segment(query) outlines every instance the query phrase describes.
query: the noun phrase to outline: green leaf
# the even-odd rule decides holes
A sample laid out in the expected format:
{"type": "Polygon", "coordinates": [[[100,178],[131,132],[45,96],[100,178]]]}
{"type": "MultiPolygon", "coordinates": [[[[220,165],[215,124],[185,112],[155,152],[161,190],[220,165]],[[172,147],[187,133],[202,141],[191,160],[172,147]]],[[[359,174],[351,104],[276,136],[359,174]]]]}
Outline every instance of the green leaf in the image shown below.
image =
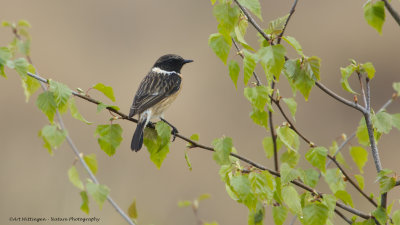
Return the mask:
{"type": "Polygon", "coordinates": [[[386,215],[386,210],[380,206],[376,209],[376,210],[372,212],[372,214],[375,218],[380,224],[386,224],[386,222],[388,218],[387,213],[386,215]]]}
{"type": "Polygon", "coordinates": [[[285,63],[285,59],[286,49],[281,44],[270,46],[269,46],[261,48],[257,53],[257,56],[263,66],[263,67],[267,74],[267,78],[272,78],[274,75],[277,80],[278,80],[282,69],[283,69],[285,63]]]}
{"type": "Polygon", "coordinates": [[[392,218],[394,225],[400,225],[400,210],[397,210],[393,213],[392,218]]]}
{"type": "Polygon", "coordinates": [[[188,151],[185,151],[185,160],[190,171],[192,171],[192,165],[189,158],[188,153],[188,151]]]}
{"type": "Polygon", "coordinates": [[[87,214],[89,214],[89,201],[88,196],[86,191],[81,191],[80,194],[82,200],[82,204],[80,208],[81,210],[87,214]]]}
{"type": "Polygon", "coordinates": [[[80,179],[79,174],[75,166],[72,166],[68,171],[68,176],[71,183],[75,186],[81,190],[84,190],[84,185],[82,181],[80,179]]]}
{"type": "Polygon", "coordinates": [[[211,196],[211,195],[207,193],[203,193],[205,194],[201,194],[199,197],[195,198],[199,201],[202,201],[210,198],[211,196]]]}
{"type": "Polygon", "coordinates": [[[231,39],[230,35],[231,33],[234,29],[236,24],[238,23],[240,14],[240,10],[236,5],[232,5],[228,2],[222,2],[219,4],[214,6],[213,13],[219,23],[218,27],[219,33],[223,35],[226,39],[231,39]]]}
{"type": "Polygon", "coordinates": [[[296,169],[292,168],[286,163],[282,163],[280,167],[281,177],[282,184],[286,184],[300,177],[301,176],[300,172],[296,169]]]}
{"type": "Polygon", "coordinates": [[[391,189],[395,187],[396,181],[397,180],[393,177],[391,177],[383,176],[383,177],[379,179],[380,189],[380,194],[386,193],[391,190],[391,189]]]}
{"type": "Polygon", "coordinates": [[[304,55],[302,47],[298,41],[293,37],[289,36],[283,36],[282,39],[284,40],[289,44],[296,50],[299,55],[304,57],[304,55]]]}
{"type": "Polygon", "coordinates": [[[264,127],[264,128],[268,129],[268,120],[269,116],[267,112],[264,110],[260,110],[257,108],[253,107],[253,111],[251,112],[250,113],[250,117],[253,121],[254,123],[264,127]]]}
{"type": "Polygon", "coordinates": [[[392,128],[392,116],[384,111],[380,111],[382,112],[379,112],[373,116],[372,117],[372,122],[374,126],[377,130],[379,132],[388,134],[392,128]]]}
{"type": "MultiPolygon", "coordinates": [[[[281,155],[280,160],[283,163],[287,163],[290,167],[295,168],[298,163],[300,156],[300,154],[298,152],[289,150],[287,151],[286,151],[281,155]]],[[[278,137],[277,141],[279,139],[278,137]]]]}
{"type": "Polygon", "coordinates": [[[182,207],[180,208],[191,206],[194,204],[192,202],[187,200],[182,200],[184,201],[179,201],[178,203],[178,207],[182,207]]]}
{"type": "Polygon", "coordinates": [[[214,221],[214,222],[209,223],[207,222],[204,223],[204,225],[220,225],[218,223],[214,221]]]}
{"type": "Polygon", "coordinates": [[[393,127],[396,127],[399,131],[400,129],[400,113],[396,113],[398,114],[392,114],[392,123],[393,127]]]}
{"type": "Polygon", "coordinates": [[[98,168],[98,163],[96,157],[96,156],[93,152],[92,154],[86,155],[83,156],[83,158],[86,163],[90,169],[93,174],[96,175],[98,168]]]}
{"type": "Polygon", "coordinates": [[[350,149],[350,154],[354,162],[355,162],[361,173],[363,173],[363,168],[368,160],[368,153],[363,147],[359,146],[352,146],[350,149]]]}
{"type": "Polygon", "coordinates": [[[382,1],[378,1],[374,2],[368,1],[364,6],[364,17],[368,24],[379,32],[379,34],[382,34],[382,28],[385,21],[385,15],[384,2],[382,1]]]}
{"type": "Polygon", "coordinates": [[[280,139],[282,142],[288,149],[289,150],[297,151],[297,148],[298,150],[300,144],[298,135],[297,135],[295,131],[294,131],[288,126],[282,126],[277,129],[277,134],[280,139]]]}
{"type": "Polygon", "coordinates": [[[288,107],[290,112],[291,112],[293,119],[295,119],[295,115],[297,110],[297,102],[292,98],[282,98],[282,99],[288,107]]]}
{"type": "Polygon", "coordinates": [[[350,194],[346,191],[342,190],[338,190],[335,194],[336,197],[341,200],[346,204],[349,205],[354,208],[354,205],[350,194]]]}
{"type": "Polygon", "coordinates": [[[49,91],[45,91],[39,95],[36,101],[36,104],[39,109],[46,115],[51,123],[53,123],[54,119],[54,114],[55,116],[57,106],[55,100],[54,95],[53,93],[49,91]]]}
{"type": "Polygon", "coordinates": [[[287,15],[278,18],[269,22],[268,27],[266,31],[267,34],[275,35],[279,35],[283,30],[284,28],[289,15],[288,13],[287,15]]]}
{"type": "Polygon", "coordinates": [[[0,75],[6,78],[6,74],[4,72],[4,67],[9,59],[10,59],[12,55],[10,49],[6,47],[0,47],[0,75]]]}
{"type": "Polygon", "coordinates": [[[239,3],[246,8],[255,15],[261,20],[262,20],[261,10],[261,6],[259,2],[259,0],[238,0],[239,3]]]}
{"type": "Polygon", "coordinates": [[[290,186],[286,186],[282,188],[282,196],[283,200],[288,207],[291,212],[301,217],[303,216],[302,207],[301,208],[300,198],[297,192],[294,187],[290,186]]]}
{"type": "MultiPolygon", "coordinates": [[[[26,98],[26,102],[28,102],[31,95],[32,95],[40,88],[40,84],[39,81],[29,76],[24,76],[26,77],[22,77],[21,82],[22,80],[22,84],[24,91],[24,93],[26,98]]],[[[35,73],[35,70],[33,66],[31,65],[28,66],[28,71],[32,73],[35,73]]]]}
{"type": "Polygon", "coordinates": [[[25,41],[19,40],[17,42],[17,47],[18,51],[24,55],[29,56],[30,54],[30,43],[31,43],[29,39],[25,41]]]}
{"type": "Polygon", "coordinates": [[[50,91],[53,92],[54,98],[55,101],[58,109],[62,109],[67,106],[69,98],[71,97],[72,93],[71,89],[69,89],[69,87],[64,84],[51,80],[49,80],[50,87],[50,91]]]}
{"type": "Polygon", "coordinates": [[[309,186],[313,188],[315,188],[319,180],[319,174],[316,170],[312,169],[308,169],[304,170],[304,183],[309,186]]]}
{"type": "Polygon", "coordinates": [[[357,181],[358,185],[362,191],[364,188],[364,177],[361,175],[354,175],[357,181]]]}
{"type": "Polygon", "coordinates": [[[336,197],[332,195],[327,194],[323,194],[323,197],[321,203],[328,207],[328,216],[329,218],[333,218],[335,216],[336,202],[336,197]]]}
{"type": "Polygon", "coordinates": [[[92,87],[92,88],[97,90],[101,92],[107,97],[114,102],[116,101],[112,87],[108,86],[105,85],[101,83],[97,83],[97,84],[92,87]]]}
{"type": "Polygon", "coordinates": [[[225,39],[225,38],[222,34],[218,33],[214,33],[216,34],[211,34],[209,38],[208,43],[211,48],[214,52],[224,63],[225,65],[227,62],[227,60],[232,43],[231,39],[225,39]]]}
{"type": "Polygon", "coordinates": [[[244,84],[247,85],[248,83],[248,82],[253,75],[256,65],[256,56],[252,53],[249,52],[245,50],[243,50],[244,56],[243,62],[244,74],[244,84]]]}
{"type": "Polygon", "coordinates": [[[257,86],[255,87],[248,87],[244,88],[244,96],[250,101],[253,106],[261,111],[265,109],[264,108],[267,102],[269,97],[268,95],[269,93],[269,89],[265,86],[257,86]]]}
{"type": "Polygon", "coordinates": [[[343,179],[343,175],[341,171],[337,168],[335,169],[327,169],[326,173],[321,175],[325,176],[324,177],[326,182],[329,186],[332,192],[335,193],[340,190],[345,190],[346,184],[344,180],[343,179]]]}
{"type": "Polygon", "coordinates": [[[58,126],[54,125],[46,125],[40,130],[38,136],[43,138],[44,143],[44,147],[47,148],[50,154],[52,153],[52,149],[57,149],[64,142],[66,135],[66,131],[59,129],[58,126]]]}
{"type": "Polygon", "coordinates": [[[288,212],[287,208],[283,206],[273,206],[272,209],[272,213],[275,225],[283,225],[284,221],[285,222],[288,212]]]}
{"type": "Polygon", "coordinates": [[[284,72],[291,84],[294,94],[296,90],[297,90],[303,95],[306,101],[307,101],[311,90],[315,83],[314,79],[312,77],[317,75],[317,71],[316,70],[314,74],[309,74],[310,70],[306,70],[301,64],[300,59],[296,59],[294,60],[290,60],[286,61],[285,65],[284,72]]]}
{"type": "Polygon", "coordinates": [[[215,139],[212,144],[214,148],[215,152],[213,154],[213,158],[217,163],[218,164],[222,166],[223,165],[227,165],[231,164],[230,158],[229,157],[233,147],[232,138],[228,137],[221,137],[223,138],[215,139]]]}
{"type": "MultiPolygon", "coordinates": [[[[274,150],[273,141],[271,136],[267,137],[265,137],[262,142],[263,147],[267,158],[271,158],[274,154],[274,150]]],[[[281,140],[277,137],[276,142],[277,147],[277,151],[281,150],[282,144],[281,140]]]]}
{"type": "Polygon", "coordinates": [[[305,70],[307,75],[313,80],[320,80],[320,63],[321,59],[315,56],[311,56],[313,57],[309,57],[305,58],[303,62],[304,66],[303,66],[305,70]]]}
{"type": "Polygon", "coordinates": [[[265,209],[263,204],[259,202],[258,201],[256,208],[254,209],[249,209],[248,220],[248,225],[263,225],[263,221],[265,216],[265,209]]]}
{"type": "Polygon", "coordinates": [[[255,208],[257,202],[254,196],[251,191],[251,185],[249,180],[247,176],[239,175],[240,176],[235,176],[231,178],[230,183],[232,190],[235,194],[237,197],[239,202],[244,204],[250,208],[255,208]]]}
{"type": "Polygon", "coordinates": [[[159,170],[164,160],[169,152],[169,146],[170,142],[171,130],[170,126],[165,123],[161,121],[156,124],[156,129],[154,130],[155,129],[146,128],[144,134],[144,143],[148,150],[150,154],[150,158],[155,165],[156,165],[159,170]]]}
{"type": "Polygon", "coordinates": [[[217,0],[211,0],[211,4],[214,5],[215,4],[217,0]]]}
{"type": "Polygon", "coordinates": [[[325,224],[328,218],[328,207],[320,203],[316,202],[313,203],[308,205],[307,205],[304,207],[303,212],[304,215],[303,220],[305,225],[318,225],[325,224]]]}
{"type": "Polygon", "coordinates": [[[375,76],[375,73],[376,71],[372,63],[370,62],[366,62],[368,63],[361,64],[362,71],[364,74],[364,72],[366,73],[368,78],[371,79],[375,76]]]}
{"type": "Polygon", "coordinates": [[[320,170],[324,173],[326,172],[326,166],[325,168],[326,163],[326,159],[328,154],[328,150],[324,147],[314,147],[316,148],[312,148],[306,153],[305,157],[310,163],[310,164],[314,166],[320,170]]]}
{"type": "Polygon", "coordinates": [[[94,123],[88,121],[80,114],[76,105],[75,100],[74,98],[70,98],[68,102],[69,102],[69,107],[71,116],[76,119],[81,121],[89,125],[94,123]]]}
{"type": "Polygon", "coordinates": [[[271,200],[273,197],[274,187],[275,185],[274,180],[271,174],[270,175],[268,171],[264,171],[260,173],[256,172],[251,172],[249,175],[248,179],[249,179],[252,190],[252,191],[257,198],[262,201],[265,200],[271,200]]]}
{"type": "Polygon", "coordinates": [[[239,75],[240,69],[240,68],[237,62],[233,60],[230,60],[228,67],[229,69],[229,75],[231,79],[234,84],[236,89],[237,89],[237,83],[239,75]]]}
{"type": "Polygon", "coordinates": [[[100,208],[101,209],[110,191],[110,190],[107,186],[99,184],[96,184],[91,182],[87,182],[86,187],[87,192],[89,193],[98,204],[100,208]]]}
{"type": "Polygon", "coordinates": [[[128,209],[128,213],[129,217],[133,219],[137,219],[138,216],[136,204],[136,199],[134,199],[128,209]]]}
{"type": "Polygon", "coordinates": [[[11,22],[3,20],[1,24],[3,27],[10,27],[12,25],[11,22]]]}
{"type": "Polygon", "coordinates": [[[27,74],[29,63],[25,60],[27,59],[21,58],[17,58],[19,59],[15,59],[13,62],[16,72],[22,77],[20,78],[24,78],[28,75],[27,74]]]}
{"type": "Polygon", "coordinates": [[[245,49],[252,50],[250,51],[254,51],[254,50],[246,41],[244,37],[247,31],[248,25],[248,19],[240,15],[238,23],[235,27],[234,32],[236,36],[237,41],[245,48],[244,50],[242,51],[246,51],[245,49]]]}
{"type": "Polygon", "coordinates": [[[400,95],[400,82],[394,82],[396,83],[392,83],[394,84],[392,85],[394,90],[396,91],[398,96],[400,95]]]}
{"type": "Polygon", "coordinates": [[[353,64],[350,65],[344,68],[340,68],[341,73],[342,75],[341,82],[343,89],[350,93],[354,94],[358,94],[357,93],[353,91],[348,82],[348,78],[356,71],[357,67],[353,64]]]}
{"type": "Polygon", "coordinates": [[[120,125],[118,124],[113,124],[109,125],[99,125],[96,127],[95,136],[98,136],[98,143],[100,147],[107,155],[112,156],[115,154],[116,150],[120,144],[122,140],[122,129],[120,125]]]}

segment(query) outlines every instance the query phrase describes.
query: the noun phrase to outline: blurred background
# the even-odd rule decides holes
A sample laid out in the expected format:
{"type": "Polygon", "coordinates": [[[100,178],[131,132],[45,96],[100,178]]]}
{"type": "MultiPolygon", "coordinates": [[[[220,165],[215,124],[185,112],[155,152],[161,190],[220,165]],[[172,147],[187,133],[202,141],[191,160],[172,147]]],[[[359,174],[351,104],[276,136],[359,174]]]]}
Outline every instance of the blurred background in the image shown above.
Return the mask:
{"type": "MultiPolygon", "coordinates": [[[[1,0],[0,20],[16,21],[26,18],[32,25],[30,32],[32,37],[31,56],[36,67],[43,76],[66,84],[73,89],[80,87],[84,90],[99,82],[113,87],[118,105],[124,113],[128,112],[139,83],[158,57],[167,53],[175,53],[196,62],[183,67],[184,81],[182,93],[165,115],[178,129],[186,137],[198,132],[202,144],[210,145],[213,139],[224,135],[232,137],[238,153],[272,169],[273,161],[265,157],[261,142],[269,133],[254,124],[249,117],[251,106],[243,96],[243,83],[240,77],[237,91],[227,74],[227,69],[208,46],[208,36],[217,31],[217,23],[212,13],[212,7],[209,0],[184,1],[172,0],[133,1],[123,0],[107,1],[1,0]]],[[[190,208],[178,208],[177,201],[190,200],[204,193],[209,193],[211,198],[201,203],[198,216],[205,221],[216,221],[220,224],[247,225],[247,209],[229,198],[218,174],[218,167],[207,150],[193,149],[188,153],[194,170],[189,171],[184,158],[185,143],[178,139],[171,144],[170,152],[159,171],[150,160],[146,149],[136,153],[130,151],[130,141],[136,124],[125,121],[117,121],[124,129],[122,144],[112,158],[102,152],[93,136],[96,125],[89,126],[73,119],[66,114],[64,119],[70,135],[79,149],[85,154],[96,153],[99,164],[98,180],[111,189],[111,196],[126,211],[133,199],[137,202],[139,224],[148,225],[196,224],[196,220],[190,208]]],[[[21,222],[9,222],[8,217],[87,217],[80,209],[81,199],[79,192],[68,180],[67,172],[76,159],[66,142],[51,157],[36,134],[48,121],[35,105],[37,93],[26,105],[18,74],[8,70],[8,80],[0,79],[1,96],[0,139],[0,187],[0,224],[25,224],[21,222]]],[[[322,59],[321,82],[348,99],[354,98],[340,88],[340,67],[348,66],[350,57],[360,62],[372,61],[377,71],[372,83],[372,105],[377,111],[393,94],[392,82],[400,82],[400,28],[388,14],[381,36],[364,21],[362,7],[365,1],[326,1],[310,0],[300,2],[285,34],[295,37],[302,45],[306,55],[316,55],[322,59]]],[[[337,102],[315,87],[307,103],[299,93],[296,98],[298,105],[296,125],[310,139],[318,145],[329,146],[344,133],[350,135],[356,128],[361,118],[360,113],[337,102]]],[[[390,135],[384,135],[379,144],[383,167],[400,172],[399,131],[393,130],[390,135]]],[[[264,21],[259,24],[266,28],[269,21],[288,13],[293,1],[289,0],[261,0],[264,21]]],[[[127,224],[106,201],[102,210],[90,197],[90,215],[102,219],[98,224],[127,224]]],[[[76,99],[79,109],[87,119],[98,124],[108,124],[109,112],[96,113],[95,105],[76,99]]],[[[376,173],[371,154],[365,172],[367,193],[377,192],[376,173]]],[[[349,186],[356,208],[366,212],[372,211],[371,205],[349,186]]],[[[13,39],[9,28],[0,28],[0,45],[4,46],[13,39]]],[[[278,85],[283,96],[291,95],[284,78],[278,85]]],[[[354,173],[358,173],[357,166],[350,160],[347,146],[343,151],[354,173]]],[[[248,41],[257,47],[254,29],[249,27],[248,41]]],[[[391,113],[400,112],[398,100],[387,109],[391,113]]],[[[389,194],[390,200],[399,199],[400,192],[398,188],[389,194]]],[[[86,180],[87,176],[81,165],[76,163],[81,179],[86,180]]],[[[91,96],[109,103],[99,92],[91,91],[91,96]]],[[[329,188],[321,182],[317,189],[330,194],[329,188]]],[[[271,209],[267,208],[266,224],[271,224],[271,209]]],[[[308,149],[303,141],[300,150],[302,156],[308,149]]],[[[280,125],[283,119],[275,115],[275,125],[280,125]]],[[[393,6],[400,11],[399,1],[393,1],[393,6]]],[[[301,166],[309,167],[305,159],[301,158],[301,166]]],[[[241,61],[237,55],[231,54],[231,58],[241,61]]],[[[354,78],[351,82],[355,90],[357,82],[354,78]]],[[[334,224],[344,224],[339,217],[334,224]]],[[[292,216],[288,215],[286,225],[291,222],[292,216]]],[[[400,208],[397,200],[393,207],[400,208]]],[[[259,75],[264,74],[258,66],[259,75]]]]}

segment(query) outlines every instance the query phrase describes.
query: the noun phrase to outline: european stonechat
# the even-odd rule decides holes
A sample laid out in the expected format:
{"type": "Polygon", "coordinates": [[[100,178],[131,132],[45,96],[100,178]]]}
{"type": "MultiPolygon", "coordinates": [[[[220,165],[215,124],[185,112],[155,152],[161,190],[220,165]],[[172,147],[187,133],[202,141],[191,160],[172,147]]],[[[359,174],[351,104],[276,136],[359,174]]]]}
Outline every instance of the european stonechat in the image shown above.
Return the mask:
{"type": "Polygon", "coordinates": [[[178,130],[163,118],[163,113],[176,98],[180,91],[182,82],[181,68],[187,63],[193,62],[193,60],[184,59],[180,56],[173,54],[168,54],[163,56],[162,56],[157,60],[148,74],[144,78],[140,84],[135,96],[130,110],[129,117],[132,117],[137,114],[139,115],[138,123],[131,142],[131,149],[136,152],[140,150],[143,144],[143,134],[145,126],[151,121],[160,119],[172,127],[174,136],[178,130]]]}

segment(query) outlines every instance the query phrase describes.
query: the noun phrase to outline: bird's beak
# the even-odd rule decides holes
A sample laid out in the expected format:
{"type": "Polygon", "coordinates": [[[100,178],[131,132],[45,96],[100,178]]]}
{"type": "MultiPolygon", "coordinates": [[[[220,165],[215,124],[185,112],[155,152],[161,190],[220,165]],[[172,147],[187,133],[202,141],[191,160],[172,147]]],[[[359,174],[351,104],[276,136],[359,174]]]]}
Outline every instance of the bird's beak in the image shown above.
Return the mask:
{"type": "Polygon", "coordinates": [[[182,62],[184,62],[184,64],[193,62],[193,60],[186,59],[182,62]]]}

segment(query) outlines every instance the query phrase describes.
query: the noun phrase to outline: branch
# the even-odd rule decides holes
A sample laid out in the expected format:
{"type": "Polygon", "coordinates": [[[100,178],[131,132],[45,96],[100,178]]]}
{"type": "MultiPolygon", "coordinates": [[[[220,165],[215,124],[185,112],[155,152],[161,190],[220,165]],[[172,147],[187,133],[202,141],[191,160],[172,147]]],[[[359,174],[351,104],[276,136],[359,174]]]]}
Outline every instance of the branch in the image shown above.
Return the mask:
{"type": "Polygon", "coordinates": [[[396,182],[395,186],[400,186],[400,180],[396,182]]]}
{"type": "MultiPolygon", "coordinates": [[[[250,160],[242,156],[238,155],[234,153],[230,153],[230,155],[252,166],[261,170],[265,170],[269,172],[275,176],[280,177],[280,173],[273,170],[269,169],[250,160]]],[[[191,144],[191,148],[198,148],[214,152],[215,150],[211,147],[200,144],[178,133],[175,136],[191,144]]],[[[347,206],[337,201],[336,205],[341,208],[349,212],[366,219],[370,218],[369,215],[347,206]]],[[[293,179],[292,183],[301,188],[312,193],[315,193],[322,197],[323,193],[319,192],[299,181],[293,179]]],[[[128,120],[132,122],[137,123],[137,119],[130,118],[126,115],[112,108],[107,108],[108,110],[113,112],[121,116],[121,119],[128,120]]],[[[78,97],[95,104],[100,104],[100,102],[87,96],[85,96],[75,92],[72,92],[72,94],[78,97]]],[[[48,83],[48,80],[41,77],[37,75],[28,72],[27,74],[32,77],[44,83],[48,83]]],[[[89,175],[91,173],[90,169],[87,167],[89,175]]],[[[82,158],[79,157],[81,162],[84,162],[82,158]]],[[[151,124],[150,127],[154,129],[151,124]]],[[[78,154],[79,156],[79,151],[78,154]]]]}
{"type": "Polygon", "coordinates": [[[399,14],[395,11],[388,1],[389,0],[382,0],[385,4],[386,9],[388,10],[393,18],[398,24],[400,27],[400,18],[399,14]]]}
{"type": "MultiPolygon", "coordinates": [[[[367,76],[366,81],[366,98],[367,102],[366,107],[366,111],[364,114],[366,125],[368,132],[372,154],[376,168],[377,172],[379,173],[382,169],[379,153],[375,139],[374,134],[374,130],[371,119],[371,107],[370,90],[369,79],[367,76]]],[[[386,209],[387,201],[387,193],[383,193],[381,196],[381,206],[386,209]]]]}
{"type": "Polygon", "coordinates": [[[289,13],[289,15],[286,21],[282,31],[277,38],[278,38],[277,44],[280,44],[281,40],[282,37],[291,18],[295,11],[295,9],[297,5],[298,0],[295,0],[289,13]]]}
{"type": "Polygon", "coordinates": [[[316,81],[315,84],[323,91],[327,94],[329,95],[338,101],[344,103],[344,104],[349,106],[363,113],[367,112],[365,111],[367,110],[363,107],[354,102],[349,101],[338,95],[334,92],[329,89],[323,85],[323,84],[316,81]]]}
{"type": "Polygon", "coordinates": [[[359,192],[372,204],[376,207],[378,206],[376,202],[371,198],[362,190],[361,189],[352,179],[349,179],[350,177],[340,165],[337,161],[336,158],[329,155],[328,156],[328,157],[331,161],[335,163],[336,165],[346,178],[357,190],[359,192]]]}
{"type": "Polygon", "coordinates": [[[342,214],[339,210],[336,209],[334,210],[336,214],[337,214],[344,220],[349,224],[353,224],[353,222],[342,214]]]}
{"type": "Polygon", "coordinates": [[[364,116],[365,119],[369,137],[371,150],[372,150],[372,154],[376,168],[377,172],[380,172],[382,169],[379,153],[375,140],[374,135],[374,130],[371,119],[371,109],[370,105],[371,105],[370,95],[370,91],[369,78],[366,78],[366,101],[367,99],[366,109],[364,113],[363,112],[364,116]]]}

